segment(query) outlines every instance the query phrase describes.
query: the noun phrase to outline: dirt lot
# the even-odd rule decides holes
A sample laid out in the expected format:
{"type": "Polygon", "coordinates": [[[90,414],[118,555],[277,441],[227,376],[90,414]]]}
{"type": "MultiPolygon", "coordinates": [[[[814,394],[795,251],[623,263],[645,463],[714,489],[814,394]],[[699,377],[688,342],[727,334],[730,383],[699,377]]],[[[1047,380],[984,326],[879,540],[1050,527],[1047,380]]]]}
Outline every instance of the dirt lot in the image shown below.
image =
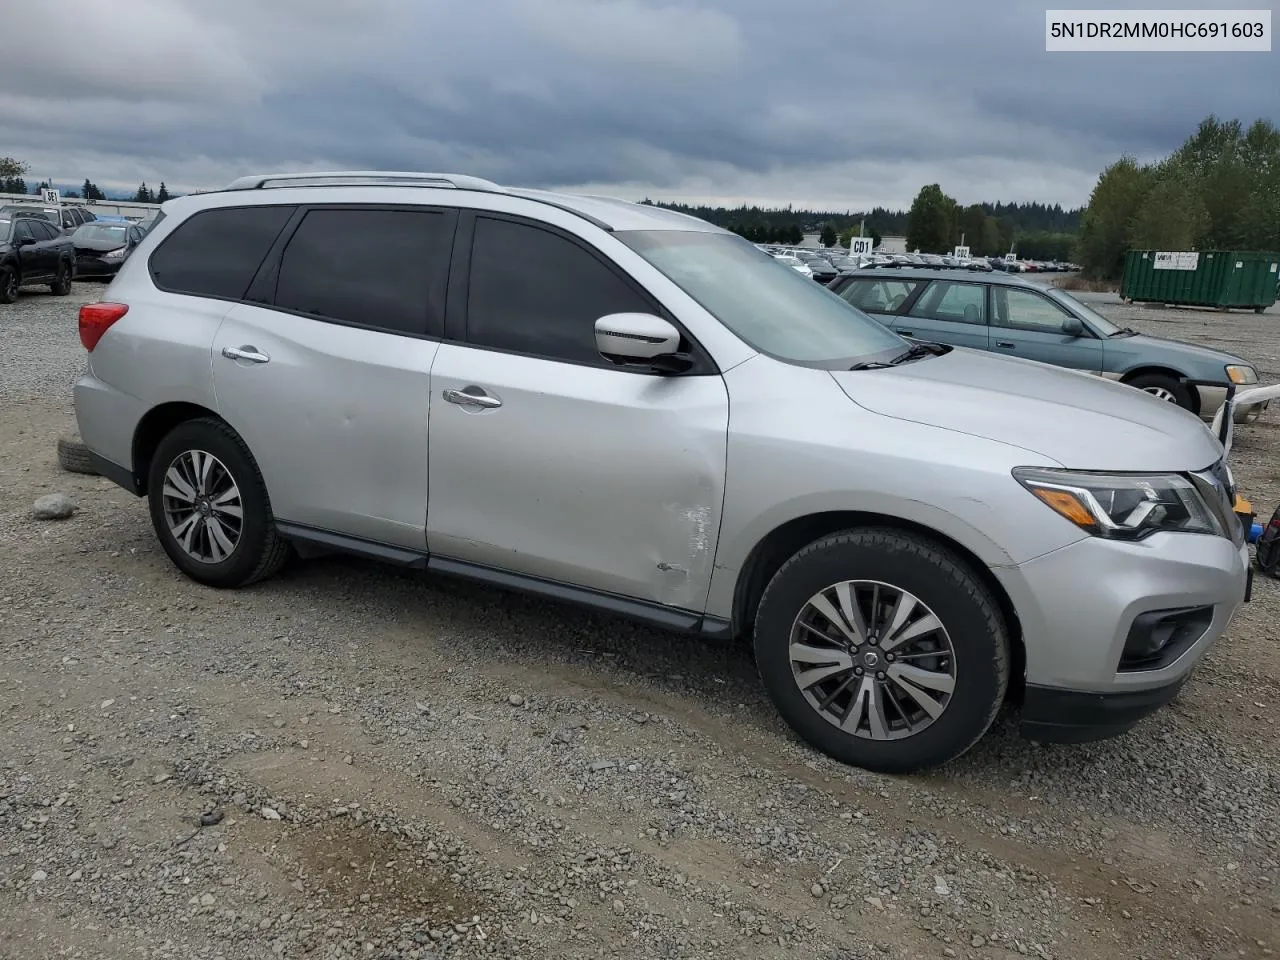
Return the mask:
{"type": "MultiPolygon", "coordinates": [[[[58,472],[52,441],[73,424],[68,387],[82,362],[73,309],[102,288],[78,288],[70,300],[32,293],[0,313],[0,958],[538,957],[1081,958],[1255,958],[1280,949],[1280,583],[1268,580],[1175,703],[1124,738],[1080,747],[1041,748],[1018,739],[1007,716],[968,757],[933,775],[891,780],[844,768],[797,743],[765,700],[746,649],[667,636],[572,609],[344,559],[295,564],[277,579],[238,594],[205,590],[177,575],[153,539],[144,504],[102,480],[58,472]],[[61,523],[33,519],[32,501],[55,490],[72,496],[80,510],[61,523]]],[[[1223,345],[1259,363],[1268,381],[1280,380],[1280,316],[1127,308],[1092,297],[1107,313],[1150,332],[1223,345]]],[[[1237,478],[1261,509],[1280,501],[1280,412],[1237,431],[1237,478]]]]}

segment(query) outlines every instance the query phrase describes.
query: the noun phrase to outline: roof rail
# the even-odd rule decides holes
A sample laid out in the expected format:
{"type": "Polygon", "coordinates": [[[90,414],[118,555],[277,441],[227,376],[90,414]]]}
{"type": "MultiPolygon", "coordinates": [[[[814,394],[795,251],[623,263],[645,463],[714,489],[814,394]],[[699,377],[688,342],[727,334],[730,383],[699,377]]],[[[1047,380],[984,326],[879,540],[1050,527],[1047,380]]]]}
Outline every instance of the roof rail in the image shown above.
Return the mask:
{"type": "Polygon", "coordinates": [[[438,173],[383,171],[332,171],[249,175],[238,178],[222,189],[226,191],[309,186],[404,186],[431,188],[448,188],[505,194],[505,188],[493,182],[473,176],[438,173]]]}

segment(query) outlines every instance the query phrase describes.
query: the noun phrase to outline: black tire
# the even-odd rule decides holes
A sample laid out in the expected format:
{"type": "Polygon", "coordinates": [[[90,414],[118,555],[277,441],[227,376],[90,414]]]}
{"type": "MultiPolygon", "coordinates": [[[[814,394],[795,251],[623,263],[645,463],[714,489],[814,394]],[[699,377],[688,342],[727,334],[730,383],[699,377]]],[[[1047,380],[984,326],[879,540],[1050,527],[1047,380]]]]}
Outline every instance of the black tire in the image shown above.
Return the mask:
{"type": "Polygon", "coordinates": [[[1139,375],[1123,381],[1128,385],[1160,397],[1185,409],[1195,412],[1196,407],[1191,390],[1186,384],[1171,376],[1155,373],[1139,375]]]}
{"type": "Polygon", "coordinates": [[[161,440],[152,458],[148,479],[148,497],[153,526],[164,550],[177,567],[193,580],[216,588],[240,588],[274,575],[287,559],[290,544],[277,533],[266,487],[252,455],[243,440],[225,422],[212,418],[202,418],[181,423],[161,440]],[[191,450],[212,454],[223,466],[239,489],[242,514],[242,526],[233,550],[219,562],[201,561],[187,552],[169,528],[163,492],[166,472],[175,460],[191,450]]]}
{"type": "Polygon", "coordinates": [[[17,276],[12,267],[0,268],[0,303],[9,304],[16,302],[18,295],[18,283],[17,276]]]}
{"type": "Polygon", "coordinates": [[[50,285],[51,291],[55,296],[68,296],[72,290],[74,268],[67,260],[60,260],[54,280],[50,285]]]}
{"type": "Polygon", "coordinates": [[[58,462],[61,468],[69,472],[88,475],[97,475],[97,471],[90,456],[88,449],[76,436],[62,436],[57,439],[56,445],[58,462]]]}
{"type": "Polygon", "coordinates": [[[833,534],[804,548],[783,565],[765,589],[756,616],[754,646],[759,674],[776,707],[793,730],[816,749],[840,761],[881,773],[908,773],[946,763],[970,749],[990,727],[1004,699],[1009,680],[1011,659],[1008,627],[990,590],[961,558],[928,538],[893,529],[877,528],[833,534]],[[945,629],[954,651],[955,687],[938,718],[913,735],[893,740],[876,740],[843,731],[808,702],[793,675],[790,648],[792,628],[811,597],[836,583],[855,580],[874,581],[911,593],[934,612],[945,629]]]}

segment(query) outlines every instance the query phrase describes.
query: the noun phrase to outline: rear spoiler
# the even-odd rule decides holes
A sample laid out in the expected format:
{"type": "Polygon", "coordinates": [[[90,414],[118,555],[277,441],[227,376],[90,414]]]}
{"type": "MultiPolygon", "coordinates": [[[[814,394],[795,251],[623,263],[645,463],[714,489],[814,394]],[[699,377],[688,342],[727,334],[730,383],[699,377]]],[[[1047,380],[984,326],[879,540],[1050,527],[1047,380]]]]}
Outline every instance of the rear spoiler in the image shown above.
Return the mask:
{"type": "MultiPolygon", "coordinates": [[[[1221,442],[1225,452],[1229,453],[1234,435],[1234,408],[1240,404],[1250,404],[1267,400],[1280,399],[1280,384],[1268,386],[1257,386],[1238,391],[1235,384],[1229,384],[1225,401],[1213,418],[1211,430],[1221,442]]],[[[1207,386],[1221,386],[1221,384],[1196,381],[1187,382],[1207,386]]]]}

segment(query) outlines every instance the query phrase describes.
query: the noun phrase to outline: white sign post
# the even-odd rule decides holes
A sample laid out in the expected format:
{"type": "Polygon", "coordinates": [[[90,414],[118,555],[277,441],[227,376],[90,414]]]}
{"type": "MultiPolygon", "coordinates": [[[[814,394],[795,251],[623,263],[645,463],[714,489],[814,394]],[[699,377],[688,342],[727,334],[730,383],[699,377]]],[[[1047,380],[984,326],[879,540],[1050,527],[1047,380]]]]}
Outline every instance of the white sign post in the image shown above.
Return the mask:
{"type": "Polygon", "coordinates": [[[970,257],[970,247],[962,245],[958,245],[954,248],[953,255],[954,257],[964,259],[970,257]]]}
{"type": "Polygon", "coordinates": [[[874,241],[872,237],[852,237],[850,243],[850,255],[863,255],[871,253],[874,241]]]}
{"type": "Polygon", "coordinates": [[[43,190],[42,195],[43,202],[47,204],[60,205],[60,192],[56,189],[49,188],[43,190]]]}

